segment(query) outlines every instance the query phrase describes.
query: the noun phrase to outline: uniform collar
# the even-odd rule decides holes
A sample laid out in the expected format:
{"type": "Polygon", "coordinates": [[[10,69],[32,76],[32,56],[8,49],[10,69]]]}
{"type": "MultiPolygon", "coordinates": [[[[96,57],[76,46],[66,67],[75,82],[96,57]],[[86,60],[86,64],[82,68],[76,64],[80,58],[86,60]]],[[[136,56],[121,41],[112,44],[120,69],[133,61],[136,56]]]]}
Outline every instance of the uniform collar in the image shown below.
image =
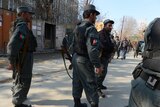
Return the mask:
{"type": "Polygon", "coordinates": [[[85,19],[81,22],[88,23],[93,25],[95,25],[88,20],[88,19],[85,19]]]}
{"type": "Polygon", "coordinates": [[[19,22],[23,22],[27,23],[22,17],[18,17],[17,20],[19,22]]]}

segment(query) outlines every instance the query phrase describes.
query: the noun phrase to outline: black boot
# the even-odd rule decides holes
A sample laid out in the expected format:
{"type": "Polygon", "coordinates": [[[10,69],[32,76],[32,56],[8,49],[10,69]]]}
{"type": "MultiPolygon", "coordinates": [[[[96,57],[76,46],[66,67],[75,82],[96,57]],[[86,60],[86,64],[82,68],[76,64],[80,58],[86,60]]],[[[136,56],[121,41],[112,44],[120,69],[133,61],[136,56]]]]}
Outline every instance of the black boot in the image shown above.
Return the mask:
{"type": "Polygon", "coordinates": [[[100,89],[105,90],[107,89],[107,87],[103,85],[102,86],[101,84],[100,89]]]}
{"type": "Polygon", "coordinates": [[[75,102],[74,107],[87,107],[87,104],[85,103],[81,103],[80,98],[74,98],[74,104],[75,102]]]}
{"type": "Polygon", "coordinates": [[[30,105],[20,104],[22,105],[15,105],[15,107],[33,107],[30,105]]]}
{"type": "Polygon", "coordinates": [[[98,92],[99,97],[105,98],[105,94],[100,90],[102,89],[98,89],[97,94],[98,92]]]}

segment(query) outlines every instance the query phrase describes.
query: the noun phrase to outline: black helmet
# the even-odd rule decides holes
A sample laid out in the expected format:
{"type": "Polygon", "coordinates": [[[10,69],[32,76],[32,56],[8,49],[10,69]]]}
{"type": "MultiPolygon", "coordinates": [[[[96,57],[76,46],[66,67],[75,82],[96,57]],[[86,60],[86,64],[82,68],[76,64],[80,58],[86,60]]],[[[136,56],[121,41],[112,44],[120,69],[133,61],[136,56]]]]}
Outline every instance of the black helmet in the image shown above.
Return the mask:
{"type": "Polygon", "coordinates": [[[34,14],[34,12],[33,12],[31,7],[25,6],[21,6],[17,8],[17,14],[18,14],[22,12],[27,12],[31,14],[34,14]]]}
{"type": "Polygon", "coordinates": [[[160,51],[160,18],[155,18],[148,26],[146,30],[145,29],[144,39],[145,43],[144,54],[143,56],[147,58],[157,57],[157,55],[160,56],[160,53],[159,55],[157,54],[156,54],[159,49],[160,51]]]}
{"type": "Polygon", "coordinates": [[[100,13],[101,12],[97,11],[95,6],[91,4],[87,5],[84,7],[84,12],[87,11],[91,11],[89,10],[95,11],[96,15],[99,15],[100,13]]]}

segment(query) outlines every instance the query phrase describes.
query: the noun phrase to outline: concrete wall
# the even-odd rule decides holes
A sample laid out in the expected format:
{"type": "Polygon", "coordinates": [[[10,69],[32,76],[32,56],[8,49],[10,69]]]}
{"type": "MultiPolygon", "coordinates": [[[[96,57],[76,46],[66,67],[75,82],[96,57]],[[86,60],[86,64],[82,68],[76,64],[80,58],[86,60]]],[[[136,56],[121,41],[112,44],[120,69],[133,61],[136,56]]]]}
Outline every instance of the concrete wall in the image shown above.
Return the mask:
{"type": "MultiPolygon", "coordinates": [[[[37,52],[38,51],[43,51],[45,48],[45,41],[46,43],[45,36],[45,23],[46,23],[45,21],[37,20],[33,20],[32,23],[32,30],[37,40],[38,44],[37,52]]],[[[59,49],[57,50],[61,49],[61,47],[62,41],[65,35],[66,29],[63,25],[57,25],[56,28],[56,34],[55,45],[55,49],[59,49]]]]}
{"type": "Polygon", "coordinates": [[[56,28],[56,49],[61,49],[61,47],[62,41],[65,35],[66,29],[63,25],[57,25],[56,28]]]}
{"type": "Polygon", "coordinates": [[[44,48],[44,22],[40,20],[33,20],[32,23],[32,30],[37,40],[38,45],[37,50],[38,51],[42,51],[44,48]]]}

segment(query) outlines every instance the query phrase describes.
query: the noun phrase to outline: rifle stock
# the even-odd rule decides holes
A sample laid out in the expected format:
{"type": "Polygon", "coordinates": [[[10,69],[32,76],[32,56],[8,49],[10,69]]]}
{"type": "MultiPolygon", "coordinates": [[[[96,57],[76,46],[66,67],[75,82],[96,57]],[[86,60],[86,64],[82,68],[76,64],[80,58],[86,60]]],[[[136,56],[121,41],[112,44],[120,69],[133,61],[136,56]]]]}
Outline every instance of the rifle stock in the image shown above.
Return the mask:
{"type": "Polygon", "coordinates": [[[24,42],[24,46],[23,50],[19,52],[19,57],[18,55],[19,59],[18,57],[18,63],[16,64],[17,72],[20,72],[24,63],[25,58],[27,54],[27,52],[29,41],[29,36],[27,36],[25,41],[24,42]]]}

